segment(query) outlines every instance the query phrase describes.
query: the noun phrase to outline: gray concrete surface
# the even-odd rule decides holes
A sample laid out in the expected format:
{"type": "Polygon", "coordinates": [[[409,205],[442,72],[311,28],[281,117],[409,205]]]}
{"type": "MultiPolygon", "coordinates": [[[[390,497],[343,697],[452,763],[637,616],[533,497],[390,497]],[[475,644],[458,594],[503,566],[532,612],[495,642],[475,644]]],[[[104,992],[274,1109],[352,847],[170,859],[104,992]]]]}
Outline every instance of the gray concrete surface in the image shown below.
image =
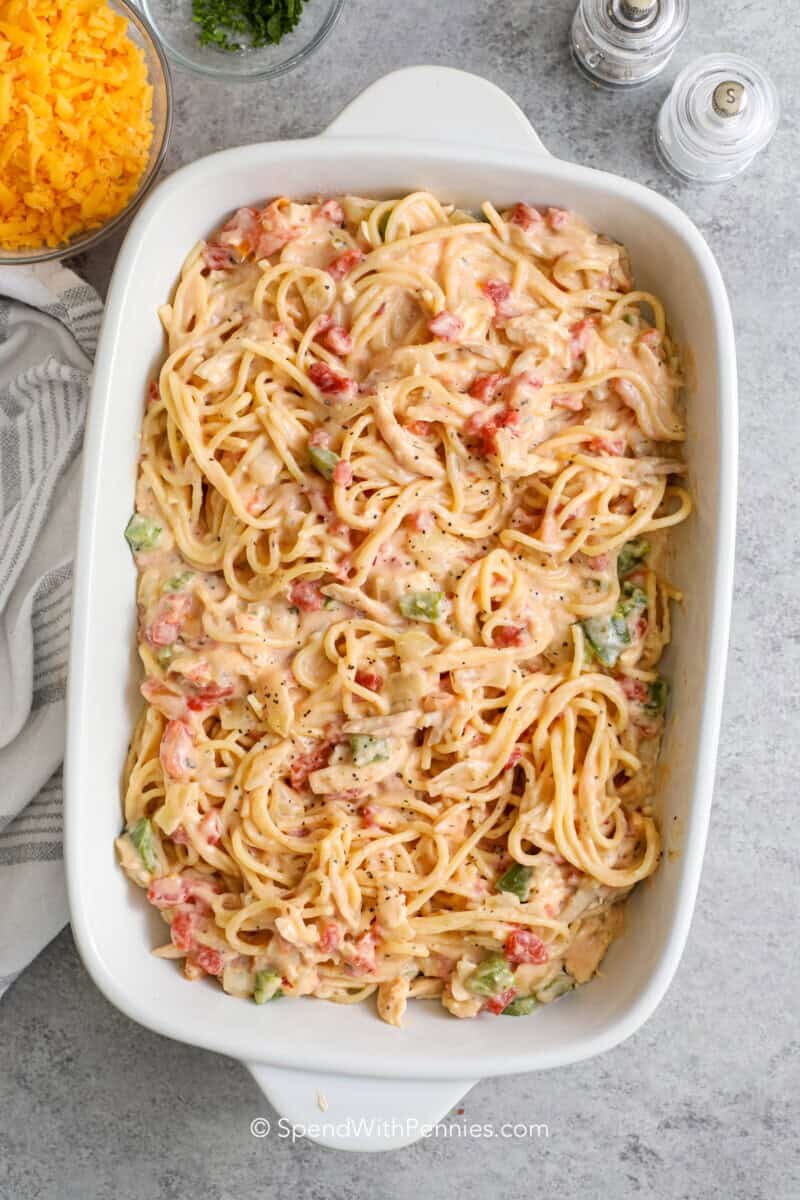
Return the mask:
{"type": "MultiPolygon", "coordinates": [[[[596,92],[572,71],[566,36],[574,0],[438,0],[351,0],[331,40],[306,67],[268,86],[221,87],[176,73],[177,113],[168,168],[234,143],[315,133],[367,83],[395,67],[426,61],[462,67],[492,78],[518,100],[553,153],[632,177],[673,197],[700,226],[719,260],[730,291],[738,336],[742,409],[739,538],[732,643],[714,812],[699,901],[686,954],[666,1000],[641,1033],[605,1057],[555,1072],[480,1083],[464,1102],[467,1119],[547,1122],[548,1139],[434,1139],[386,1156],[358,1158],[272,1137],[256,1141],[248,1130],[252,1117],[272,1114],[249,1077],[237,1063],[158,1038],[130,1023],[103,1000],[80,966],[68,931],[57,939],[0,1003],[0,1196],[9,1200],[242,1200],[277,1197],[324,1198],[515,1197],[782,1200],[800,1196],[795,1096],[798,1091],[796,761],[798,739],[797,534],[800,524],[797,475],[798,233],[797,61],[800,54],[800,9],[793,4],[728,0],[695,3],[689,32],[665,75],[642,92],[612,96],[596,92]],[[785,110],[772,148],[733,184],[707,191],[674,184],[652,156],[651,133],[658,107],[678,69],[697,54],[728,48],[753,56],[774,75],[785,110]]],[[[104,288],[115,252],[112,243],[76,265],[104,288]]]]}

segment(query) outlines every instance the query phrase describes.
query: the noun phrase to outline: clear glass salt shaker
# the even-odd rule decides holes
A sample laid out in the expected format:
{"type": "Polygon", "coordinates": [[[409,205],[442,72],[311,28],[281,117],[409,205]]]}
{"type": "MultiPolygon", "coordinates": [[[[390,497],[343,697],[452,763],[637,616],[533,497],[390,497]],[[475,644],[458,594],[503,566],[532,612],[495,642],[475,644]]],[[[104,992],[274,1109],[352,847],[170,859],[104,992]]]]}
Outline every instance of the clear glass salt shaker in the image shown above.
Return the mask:
{"type": "Polygon", "coordinates": [[[689,0],[579,0],[571,27],[571,50],[576,65],[596,85],[610,89],[626,88],[644,83],[654,78],[666,65],[686,28],[689,11],[689,0]]]}
{"type": "Polygon", "coordinates": [[[780,114],[779,100],[773,84],[761,68],[738,55],[720,53],[702,57],[689,65],[679,74],[659,113],[656,125],[656,148],[665,167],[680,178],[694,183],[707,184],[722,182],[739,174],[768,143],[774,134],[780,114]]]}

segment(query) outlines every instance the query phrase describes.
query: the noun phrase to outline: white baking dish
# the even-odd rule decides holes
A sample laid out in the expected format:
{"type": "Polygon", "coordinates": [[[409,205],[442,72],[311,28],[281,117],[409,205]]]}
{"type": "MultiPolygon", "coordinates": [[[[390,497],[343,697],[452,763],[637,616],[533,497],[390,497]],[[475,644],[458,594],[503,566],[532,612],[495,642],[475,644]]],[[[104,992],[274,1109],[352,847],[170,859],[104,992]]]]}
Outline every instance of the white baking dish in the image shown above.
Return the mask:
{"type": "Polygon", "coordinates": [[[635,1031],[659,1003],[675,970],[687,935],[700,873],[711,800],[728,631],[734,540],[737,430],[734,341],[728,303],[718,268],[701,235],[675,206],[639,184],[550,158],[516,104],[484,80],[442,68],[412,68],[373,84],[319,139],[241,147],[210,156],[175,173],[144,204],[125,239],[112,282],[98,351],[87,435],[75,594],[68,710],[66,854],[73,928],[85,965],[103,993],[131,1018],[165,1035],[239,1058],[246,1063],[278,1111],[293,1121],[340,1123],[349,1117],[397,1118],[396,1128],[353,1136],[335,1128],[317,1136],[325,1144],[363,1150],[403,1145],[420,1135],[413,1122],[436,1121],[480,1077],[558,1066],[607,1050],[635,1031]],[[667,851],[662,868],[630,902],[629,930],[608,955],[601,979],[527,1019],[457,1021],[435,1004],[412,1003],[404,1031],[384,1025],[368,1005],[342,1007],[311,1000],[289,1000],[263,1008],[230,998],[210,982],[189,986],[175,966],[148,954],[162,925],[115,864],[112,842],[120,827],[120,773],[138,705],[133,564],[121,534],[132,506],[143,395],[163,348],[156,307],[170,291],[186,251],[233,207],[279,193],[396,195],[421,186],[466,207],[487,197],[500,207],[521,199],[573,208],[630,249],[638,283],[664,298],[675,332],[694,357],[694,381],[689,391],[687,456],[697,512],[675,535],[674,581],[686,590],[686,608],[675,617],[675,641],[666,667],[673,681],[673,703],[663,752],[666,766],[659,804],[667,851]],[[318,1088],[329,1101],[324,1118],[317,1105],[318,1088]]]}

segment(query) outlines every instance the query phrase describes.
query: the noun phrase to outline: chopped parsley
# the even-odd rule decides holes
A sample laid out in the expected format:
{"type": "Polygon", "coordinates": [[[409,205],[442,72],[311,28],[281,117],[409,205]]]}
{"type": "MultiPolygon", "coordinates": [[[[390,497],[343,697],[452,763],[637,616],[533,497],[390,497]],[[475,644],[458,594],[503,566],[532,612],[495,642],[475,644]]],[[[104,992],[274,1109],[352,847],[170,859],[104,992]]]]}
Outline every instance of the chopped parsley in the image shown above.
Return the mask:
{"type": "Polygon", "coordinates": [[[199,40],[201,45],[214,47],[224,51],[235,52],[249,47],[258,48],[270,44],[276,44],[297,25],[302,14],[304,0],[192,0],[192,19],[199,27],[199,40]]]}

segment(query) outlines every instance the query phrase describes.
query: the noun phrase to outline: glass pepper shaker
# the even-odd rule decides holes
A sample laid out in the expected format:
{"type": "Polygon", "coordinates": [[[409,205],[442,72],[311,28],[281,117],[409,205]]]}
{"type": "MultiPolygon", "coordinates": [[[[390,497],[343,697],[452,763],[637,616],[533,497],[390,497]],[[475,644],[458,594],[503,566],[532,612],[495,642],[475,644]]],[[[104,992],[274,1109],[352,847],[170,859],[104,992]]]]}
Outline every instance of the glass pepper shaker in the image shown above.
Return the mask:
{"type": "Polygon", "coordinates": [[[665,67],[686,28],[689,9],[688,0],[579,0],[571,28],[571,50],[576,65],[592,82],[601,87],[613,89],[635,86],[651,80],[665,67]]]}

